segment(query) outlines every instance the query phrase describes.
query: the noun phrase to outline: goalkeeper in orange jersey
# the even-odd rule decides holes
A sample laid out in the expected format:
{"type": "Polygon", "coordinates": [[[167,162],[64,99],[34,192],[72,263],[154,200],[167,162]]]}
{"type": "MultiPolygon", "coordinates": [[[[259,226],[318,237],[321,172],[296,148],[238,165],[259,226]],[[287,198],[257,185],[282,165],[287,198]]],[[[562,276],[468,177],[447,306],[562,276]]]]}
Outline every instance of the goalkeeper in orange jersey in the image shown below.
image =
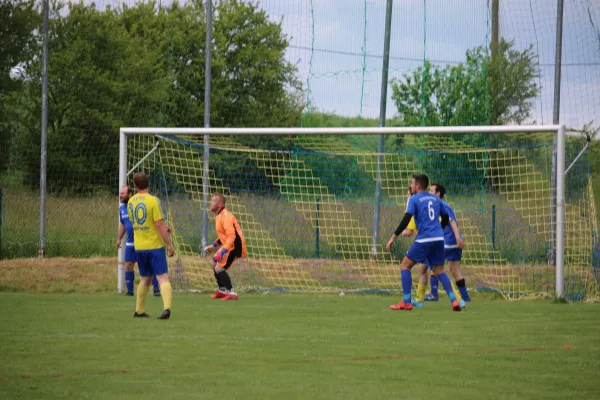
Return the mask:
{"type": "Polygon", "coordinates": [[[225,208],[226,202],[225,196],[221,194],[213,194],[210,204],[210,211],[214,213],[216,217],[215,220],[216,230],[218,237],[212,244],[204,248],[205,253],[210,254],[219,247],[212,259],[213,263],[214,275],[219,289],[211,296],[212,299],[233,300],[237,300],[238,296],[233,288],[230,276],[227,271],[236,259],[241,257],[246,258],[246,245],[242,231],[240,226],[234,215],[225,208]]]}

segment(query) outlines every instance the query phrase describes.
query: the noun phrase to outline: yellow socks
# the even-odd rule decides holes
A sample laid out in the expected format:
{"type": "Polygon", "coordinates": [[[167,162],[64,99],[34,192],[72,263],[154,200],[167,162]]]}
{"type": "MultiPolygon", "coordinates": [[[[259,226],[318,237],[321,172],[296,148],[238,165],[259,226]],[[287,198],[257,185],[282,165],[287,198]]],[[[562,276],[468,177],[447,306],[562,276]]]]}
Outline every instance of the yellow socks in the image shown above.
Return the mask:
{"type": "Polygon", "coordinates": [[[453,290],[457,300],[460,302],[462,299],[460,292],[456,286],[454,281],[451,278],[451,282],[453,290]]]}
{"type": "Polygon", "coordinates": [[[424,298],[427,287],[427,285],[424,285],[420,283],[418,283],[418,287],[417,291],[416,300],[418,302],[424,302],[424,298]]]}
{"type": "Polygon", "coordinates": [[[166,309],[171,309],[172,297],[172,287],[170,283],[171,282],[162,282],[164,283],[159,283],[165,311],[166,309]]]}
{"type": "Polygon", "coordinates": [[[148,293],[150,289],[150,285],[146,286],[141,281],[138,287],[136,302],[136,313],[139,314],[143,314],[145,311],[145,300],[148,293]]]}

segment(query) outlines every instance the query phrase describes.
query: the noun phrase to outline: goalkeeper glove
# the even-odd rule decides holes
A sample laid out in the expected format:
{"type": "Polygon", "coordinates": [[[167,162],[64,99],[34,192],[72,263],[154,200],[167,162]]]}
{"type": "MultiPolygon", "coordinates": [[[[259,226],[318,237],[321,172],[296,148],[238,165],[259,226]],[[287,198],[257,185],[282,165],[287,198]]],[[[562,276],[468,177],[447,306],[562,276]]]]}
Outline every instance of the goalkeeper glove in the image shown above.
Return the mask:
{"type": "Polygon", "coordinates": [[[219,262],[221,261],[223,257],[228,251],[226,248],[222,248],[221,250],[214,255],[213,260],[215,262],[219,262]]]}

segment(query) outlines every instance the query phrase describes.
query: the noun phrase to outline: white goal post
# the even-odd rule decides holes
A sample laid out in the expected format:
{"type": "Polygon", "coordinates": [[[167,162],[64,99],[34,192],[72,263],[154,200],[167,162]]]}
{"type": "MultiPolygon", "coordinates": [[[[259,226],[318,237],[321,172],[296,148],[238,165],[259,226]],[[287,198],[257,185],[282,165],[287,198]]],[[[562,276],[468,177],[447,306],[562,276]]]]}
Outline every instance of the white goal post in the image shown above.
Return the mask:
{"type": "MultiPolygon", "coordinates": [[[[522,126],[459,126],[437,127],[405,127],[365,128],[175,128],[125,127],[120,129],[119,170],[119,187],[125,186],[128,181],[127,172],[132,167],[128,165],[128,139],[134,135],[164,135],[182,137],[189,135],[204,137],[204,146],[208,146],[210,137],[237,135],[241,136],[332,135],[395,135],[425,135],[476,134],[547,133],[556,134],[556,198],[555,221],[556,225],[555,250],[555,295],[560,298],[564,297],[565,291],[565,164],[566,130],[564,125],[524,125],[522,126]]],[[[123,249],[119,249],[118,258],[118,289],[121,293],[124,288],[124,254],[123,249]]],[[[197,177],[207,183],[208,151],[205,151],[204,174],[197,177]]],[[[204,200],[208,199],[208,183],[202,188],[204,200]]],[[[378,156],[377,179],[380,179],[380,160],[378,156]]]]}

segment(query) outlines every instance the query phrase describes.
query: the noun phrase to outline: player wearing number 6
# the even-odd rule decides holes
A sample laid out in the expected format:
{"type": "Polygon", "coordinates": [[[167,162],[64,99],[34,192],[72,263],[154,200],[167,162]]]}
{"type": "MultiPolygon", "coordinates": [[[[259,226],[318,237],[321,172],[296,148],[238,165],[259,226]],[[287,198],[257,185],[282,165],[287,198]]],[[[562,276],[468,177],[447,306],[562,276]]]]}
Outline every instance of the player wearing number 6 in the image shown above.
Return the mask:
{"type": "Polygon", "coordinates": [[[221,194],[214,194],[211,199],[210,210],[216,215],[215,220],[216,230],[218,237],[212,244],[204,248],[204,252],[209,254],[218,247],[221,246],[216,252],[212,259],[214,274],[218,286],[218,290],[211,296],[212,299],[233,300],[237,300],[238,296],[232,286],[231,279],[227,271],[238,257],[246,258],[246,245],[242,231],[240,226],[234,215],[225,208],[226,202],[225,196],[221,194]]]}
{"type": "Polygon", "coordinates": [[[135,317],[148,317],[144,310],[145,302],[152,280],[152,276],[156,275],[161,290],[164,309],[158,319],[169,319],[171,313],[170,309],[172,300],[172,289],[168,276],[168,266],[164,247],[166,243],[169,258],[174,255],[174,250],[170,242],[168,229],[165,223],[158,199],[148,193],[149,179],[145,172],[135,173],[134,180],[134,186],[137,192],[128,202],[128,215],[133,224],[134,232],[134,243],[141,280],[138,286],[135,317]]]}
{"type": "Polygon", "coordinates": [[[411,184],[411,192],[415,193],[409,200],[405,215],[396,230],[386,245],[386,249],[390,251],[396,237],[404,231],[413,217],[419,232],[401,264],[401,281],[403,293],[403,300],[397,304],[389,306],[393,310],[412,310],[413,306],[411,301],[412,279],[410,270],[417,263],[433,265],[433,274],[437,276],[447,293],[454,311],[461,311],[460,305],[453,291],[450,280],[443,270],[445,261],[444,238],[443,229],[449,224],[449,217],[438,197],[427,192],[429,184],[429,178],[424,174],[414,174],[411,184]],[[441,216],[441,225],[439,220],[441,216]]]}

